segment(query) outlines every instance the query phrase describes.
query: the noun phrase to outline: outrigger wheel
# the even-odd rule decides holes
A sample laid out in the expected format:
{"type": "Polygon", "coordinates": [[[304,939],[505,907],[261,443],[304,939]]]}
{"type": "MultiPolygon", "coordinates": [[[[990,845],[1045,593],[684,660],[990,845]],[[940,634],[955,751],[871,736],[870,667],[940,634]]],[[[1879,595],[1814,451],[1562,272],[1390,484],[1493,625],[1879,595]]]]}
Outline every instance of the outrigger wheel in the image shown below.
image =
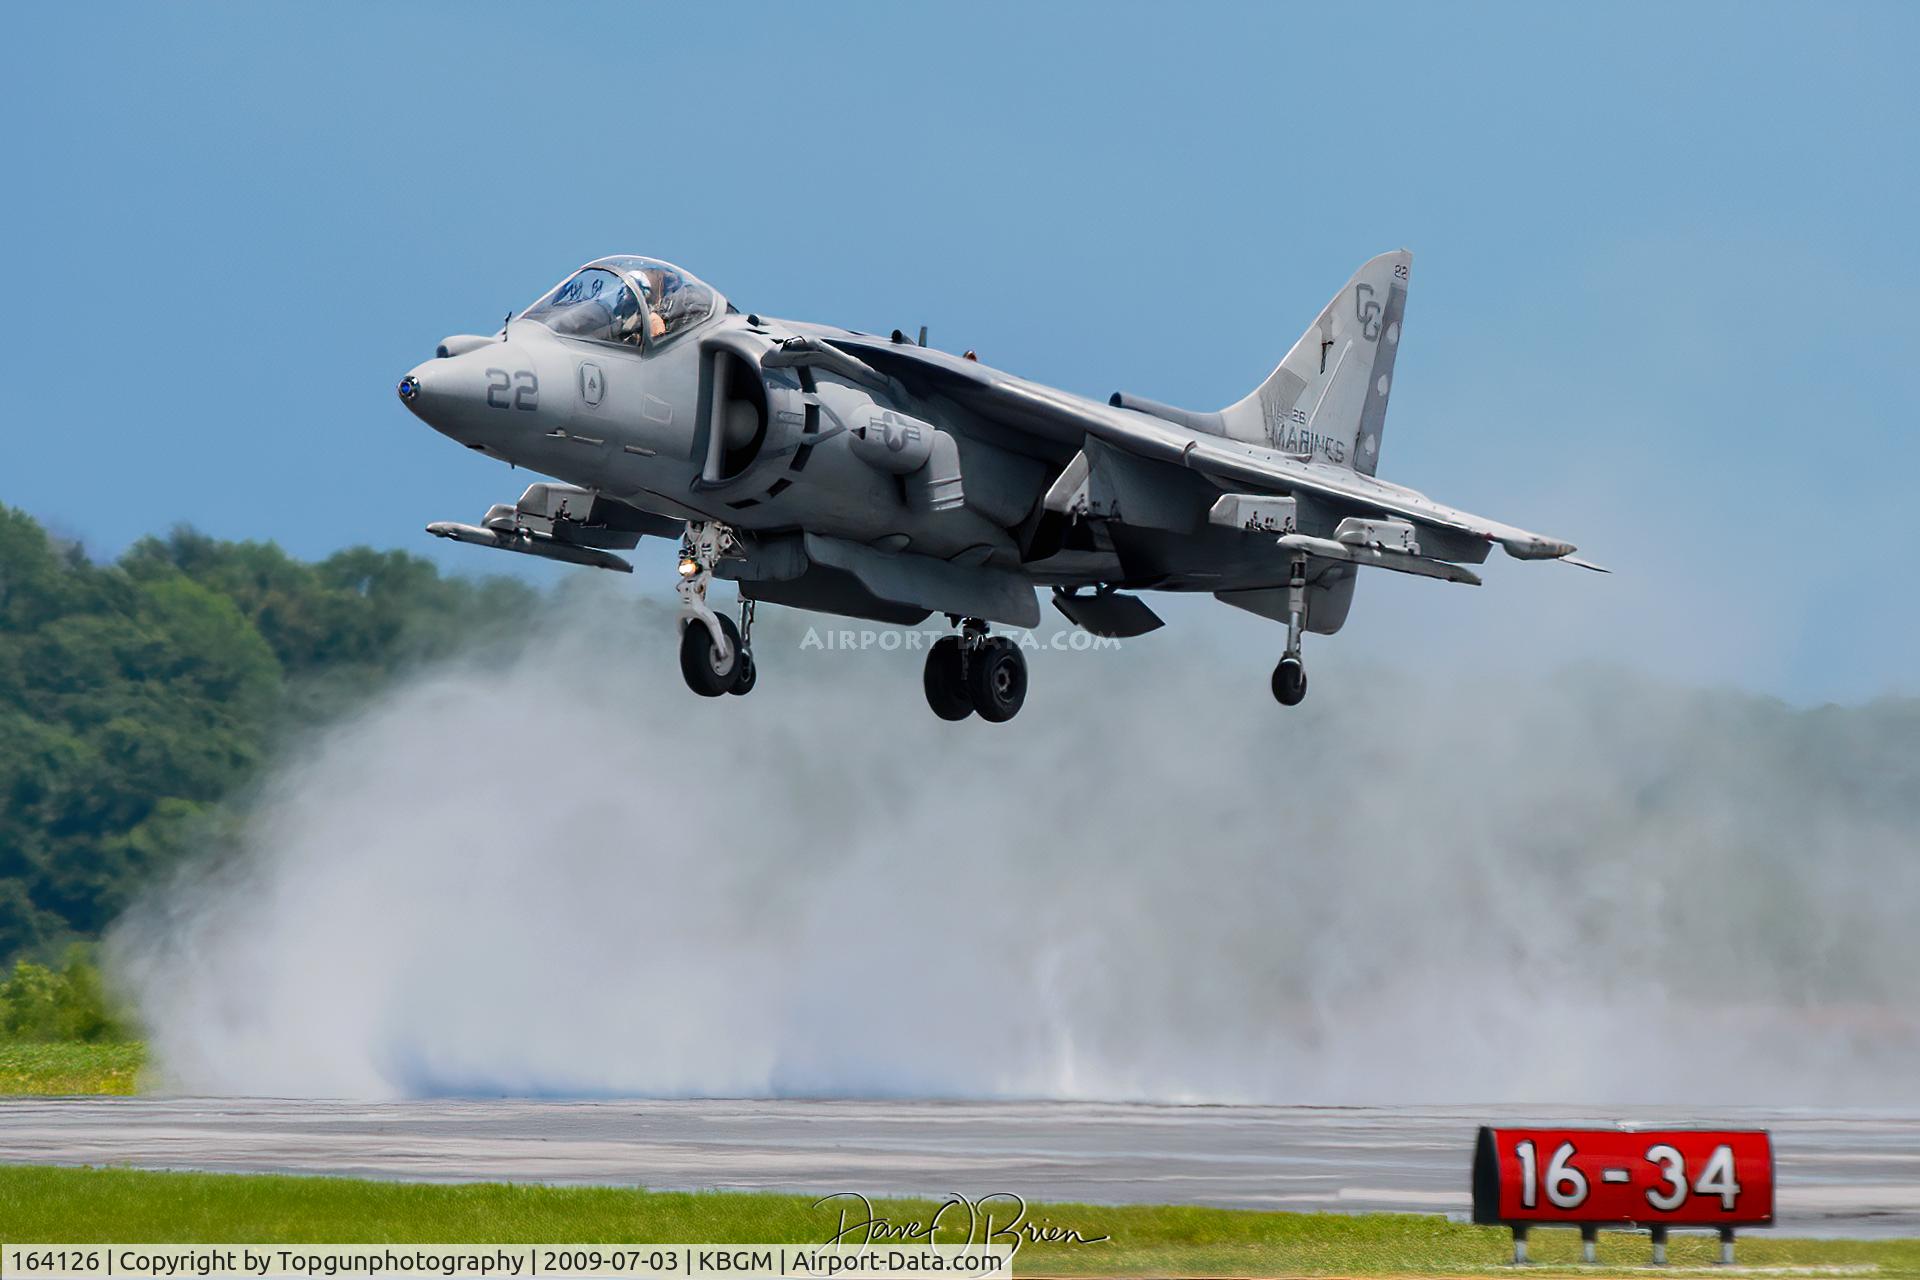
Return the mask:
{"type": "Polygon", "coordinates": [[[1290,706],[1298,705],[1304,698],[1307,690],[1307,678],[1302,661],[1296,656],[1287,656],[1282,658],[1274,670],[1271,681],[1273,695],[1281,705],[1290,706]]]}
{"type": "Polygon", "coordinates": [[[716,620],[727,641],[727,651],[724,658],[707,627],[697,619],[689,619],[681,630],[680,665],[688,687],[701,696],[716,697],[729,693],[743,694],[752,688],[756,675],[750,654],[743,645],[738,629],[731,619],[723,615],[716,615],[716,620]]]}

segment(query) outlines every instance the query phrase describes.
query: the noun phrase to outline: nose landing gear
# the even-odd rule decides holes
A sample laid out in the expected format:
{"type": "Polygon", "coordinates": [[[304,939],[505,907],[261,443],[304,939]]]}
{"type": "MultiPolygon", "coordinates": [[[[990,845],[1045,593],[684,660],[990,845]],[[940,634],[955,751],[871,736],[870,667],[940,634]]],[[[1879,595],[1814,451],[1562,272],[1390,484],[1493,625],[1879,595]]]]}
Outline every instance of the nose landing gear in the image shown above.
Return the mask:
{"type": "Polygon", "coordinates": [[[754,602],[742,599],[739,624],[713,610],[706,600],[715,564],[737,545],[731,531],[717,522],[690,522],[683,540],[677,593],[680,597],[680,664],[687,687],[700,696],[743,695],[754,687],[758,676],[750,649],[754,602]]]}
{"type": "Polygon", "coordinates": [[[1286,649],[1271,677],[1271,690],[1277,701],[1284,706],[1298,705],[1306,695],[1307,679],[1301,654],[1303,625],[1305,611],[1306,559],[1304,555],[1296,555],[1291,562],[1288,581],[1288,635],[1286,649]]]}
{"type": "Polygon", "coordinates": [[[961,620],[961,635],[942,637],[929,651],[923,674],[923,687],[930,708],[943,719],[958,722],[977,712],[983,719],[997,724],[1012,719],[1023,706],[1028,684],[1026,662],[1018,644],[1006,637],[988,635],[985,621],[971,618],[961,620]]]}

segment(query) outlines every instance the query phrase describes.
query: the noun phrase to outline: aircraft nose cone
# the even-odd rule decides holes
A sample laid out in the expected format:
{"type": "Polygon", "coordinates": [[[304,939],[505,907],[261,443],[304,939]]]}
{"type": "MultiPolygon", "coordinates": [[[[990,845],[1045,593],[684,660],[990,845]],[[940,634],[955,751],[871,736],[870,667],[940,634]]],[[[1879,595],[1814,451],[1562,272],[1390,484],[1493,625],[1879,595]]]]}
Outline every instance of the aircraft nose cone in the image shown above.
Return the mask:
{"type": "Polygon", "coordinates": [[[533,425],[534,414],[500,412],[512,406],[496,397],[502,369],[516,369],[522,362],[511,360],[512,351],[502,343],[489,346],[486,352],[426,360],[407,372],[394,387],[397,397],[415,419],[438,432],[471,447],[484,447],[533,425]]]}
{"type": "Polygon", "coordinates": [[[396,394],[403,404],[417,417],[425,419],[430,375],[428,369],[431,362],[413,368],[399,380],[396,386],[396,394]]]}

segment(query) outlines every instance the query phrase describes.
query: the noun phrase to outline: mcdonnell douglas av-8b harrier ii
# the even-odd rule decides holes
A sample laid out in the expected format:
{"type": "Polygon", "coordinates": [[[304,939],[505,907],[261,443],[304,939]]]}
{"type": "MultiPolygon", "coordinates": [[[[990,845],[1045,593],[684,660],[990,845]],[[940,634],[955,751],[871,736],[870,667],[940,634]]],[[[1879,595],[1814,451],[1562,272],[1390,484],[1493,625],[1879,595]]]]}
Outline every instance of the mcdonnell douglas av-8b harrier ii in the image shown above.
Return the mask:
{"type": "Polygon", "coordinates": [[[1254,392],[1216,412],[1193,412],[1121,392],[1102,404],[931,348],[897,331],[886,337],[742,312],[707,284],[663,260],[616,255],[582,266],[492,336],[454,336],[398,383],[401,401],[429,425],[471,448],[562,482],[532,484],[516,503],[494,505],[480,524],[432,523],[438,536],[622,572],[643,534],[679,540],[681,669],[696,694],[747,693],[757,680],[750,634],[757,601],[909,626],[939,612],[956,628],[928,651],[924,693],[938,716],[1007,721],[1022,707],[1028,679],[1020,646],[988,624],[1037,625],[1037,587],[1077,626],[1106,636],[1136,636],[1162,625],[1138,590],[1202,592],[1287,626],[1271,689],[1283,705],[1305,696],[1302,635],[1340,630],[1363,565],[1471,585],[1494,543],[1518,559],[1569,559],[1574,546],[1458,510],[1376,477],[1412,258],[1403,250],[1364,263],[1254,392]],[[713,577],[738,584],[738,623],[708,602],[713,577]]]}

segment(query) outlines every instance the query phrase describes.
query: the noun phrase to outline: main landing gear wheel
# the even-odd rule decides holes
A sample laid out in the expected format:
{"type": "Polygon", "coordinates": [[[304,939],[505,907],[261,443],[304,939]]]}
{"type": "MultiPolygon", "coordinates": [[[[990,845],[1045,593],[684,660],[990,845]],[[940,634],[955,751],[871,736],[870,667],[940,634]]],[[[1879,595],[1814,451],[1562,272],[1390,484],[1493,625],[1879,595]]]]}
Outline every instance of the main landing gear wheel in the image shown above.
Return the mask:
{"type": "Polygon", "coordinates": [[[923,686],[929,706],[942,720],[957,721],[970,717],[974,710],[974,702],[966,680],[965,655],[960,636],[945,636],[935,642],[928,654],[923,674],[923,686]]]}
{"type": "Polygon", "coordinates": [[[1272,694],[1280,704],[1287,706],[1298,705],[1305,697],[1307,689],[1307,677],[1300,658],[1289,656],[1282,658],[1274,670],[1271,681],[1272,694]]]}
{"type": "Polygon", "coordinates": [[[996,723],[1008,721],[1017,714],[1024,702],[1028,681],[1025,659],[1017,644],[1004,636],[986,637],[968,657],[966,677],[974,708],[984,720],[996,723]]]}
{"type": "Polygon", "coordinates": [[[697,694],[707,697],[717,697],[730,692],[744,692],[753,686],[751,659],[742,644],[737,628],[730,618],[716,614],[716,620],[728,643],[725,655],[714,642],[711,633],[703,623],[696,619],[688,621],[681,631],[680,665],[688,687],[697,694]],[[746,689],[738,687],[744,677],[746,689]]]}
{"type": "Polygon", "coordinates": [[[928,654],[923,674],[923,690],[934,713],[947,721],[962,721],[977,711],[984,720],[997,723],[1012,719],[1024,703],[1028,680],[1024,655],[1014,640],[986,635],[986,624],[979,619],[953,620],[962,624],[962,634],[938,639],[928,654]]]}

